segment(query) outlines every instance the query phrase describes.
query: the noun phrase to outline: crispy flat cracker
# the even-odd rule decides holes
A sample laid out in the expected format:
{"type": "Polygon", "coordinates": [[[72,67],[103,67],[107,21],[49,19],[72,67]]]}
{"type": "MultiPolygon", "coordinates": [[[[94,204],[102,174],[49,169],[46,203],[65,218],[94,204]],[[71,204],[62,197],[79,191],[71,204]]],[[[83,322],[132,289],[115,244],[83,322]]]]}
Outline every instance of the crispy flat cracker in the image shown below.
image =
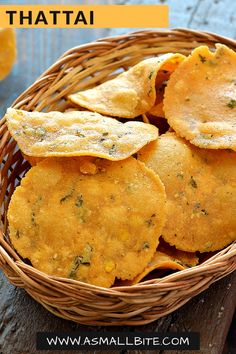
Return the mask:
{"type": "Polygon", "coordinates": [[[16,57],[16,42],[15,33],[13,29],[11,28],[0,28],[0,80],[3,80],[10,72],[15,61],[16,57]]]}
{"type": "Polygon", "coordinates": [[[152,107],[147,114],[148,115],[150,114],[155,117],[159,117],[164,118],[165,116],[163,108],[163,101],[159,103],[152,107]]]}
{"type": "Polygon", "coordinates": [[[183,265],[176,259],[174,259],[170,256],[165,253],[160,251],[156,251],[152,259],[148,264],[144,271],[132,280],[130,281],[126,281],[126,285],[134,285],[139,283],[144,280],[145,277],[155,270],[161,269],[178,270],[183,270],[187,268],[187,267],[183,265]]]}
{"type": "Polygon", "coordinates": [[[152,117],[165,118],[165,114],[163,108],[164,91],[170,76],[178,66],[183,60],[183,57],[180,57],[179,60],[175,60],[173,61],[171,60],[167,61],[163,64],[156,77],[156,81],[155,85],[156,89],[156,96],[155,105],[147,112],[147,116],[151,115],[152,117]]]}
{"type": "Polygon", "coordinates": [[[153,271],[158,269],[175,270],[183,270],[197,265],[199,260],[195,253],[186,252],[178,250],[174,247],[171,246],[165,242],[161,241],[152,259],[142,273],[129,282],[130,285],[134,285],[144,280],[145,277],[153,271]]]}
{"type": "Polygon", "coordinates": [[[176,249],[176,247],[172,246],[166,242],[161,238],[157,250],[166,254],[172,258],[172,259],[177,261],[183,266],[190,268],[197,265],[199,262],[199,258],[195,252],[187,252],[176,249]]]}
{"type": "MultiPolygon", "coordinates": [[[[131,158],[117,162],[93,158],[88,159],[90,172],[92,162],[95,166],[95,174],[88,175],[81,172],[81,160],[84,164],[85,158],[48,158],[31,168],[15,191],[11,199],[8,212],[8,217],[11,242],[22,257],[30,260],[34,267],[50,275],[67,277],[100,286],[109,287],[113,284],[115,277],[122,279],[132,279],[142,271],[154,255],[165,220],[165,202],[166,198],[163,184],[157,176],[141,162],[131,158]]],[[[86,171],[88,166],[83,165],[86,171]]]]}
{"type": "Polygon", "coordinates": [[[86,91],[82,91],[69,95],[69,99],[74,103],[93,111],[110,116],[125,118],[134,118],[149,111],[155,104],[156,98],[156,83],[158,80],[158,74],[168,62],[171,67],[180,63],[186,57],[180,54],[174,54],[170,53],[157,57],[144,60],[132,67],[127,71],[119,75],[115,78],[86,91]]]}
{"type": "Polygon", "coordinates": [[[165,115],[170,126],[181,136],[187,139],[193,144],[202,148],[215,149],[231,149],[236,150],[236,53],[224,45],[217,43],[215,53],[210,52],[207,46],[201,46],[195,49],[189,57],[179,65],[169,80],[165,91],[164,108],[165,115]]]}
{"type": "Polygon", "coordinates": [[[122,123],[112,118],[106,117],[96,113],[91,112],[71,111],[66,113],[56,112],[43,113],[41,112],[29,112],[8,108],[6,116],[9,131],[17,142],[20,148],[25,155],[36,157],[85,156],[95,156],[115,161],[124,159],[129,157],[135,153],[146,144],[158,138],[158,129],[154,126],[135,121],[122,123]]]}
{"type": "Polygon", "coordinates": [[[231,150],[220,150],[218,151],[198,148],[172,133],[167,133],[161,136],[157,141],[149,144],[138,153],[138,159],[144,162],[158,174],[165,186],[167,195],[167,221],[162,234],[164,239],[170,244],[183,251],[194,252],[196,251],[205,252],[213,251],[221,249],[236,239],[236,153],[231,150]]]}

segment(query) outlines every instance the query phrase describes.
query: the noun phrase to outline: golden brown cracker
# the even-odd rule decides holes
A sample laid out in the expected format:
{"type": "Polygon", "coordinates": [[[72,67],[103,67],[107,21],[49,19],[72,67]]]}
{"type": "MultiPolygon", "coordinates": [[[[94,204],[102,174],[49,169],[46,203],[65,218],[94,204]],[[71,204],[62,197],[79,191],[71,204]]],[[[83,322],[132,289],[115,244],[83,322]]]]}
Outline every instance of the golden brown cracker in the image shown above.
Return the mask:
{"type": "MultiPolygon", "coordinates": [[[[158,177],[142,163],[132,158],[117,162],[94,158],[93,162],[97,170],[95,174],[83,174],[80,170],[82,158],[54,158],[46,159],[30,169],[22,180],[21,186],[17,187],[11,199],[8,212],[8,217],[11,242],[22,257],[30,259],[34,267],[50,275],[66,277],[101,286],[110,287],[113,283],[116,277],[122,279],[132,279],[139,274],[151,259],[156,249],[165,219],[165,193],[163,185],[158,177]]],[[[87,160],[92,163],[91,159],[87,160]]]]}
{"type": "Polygon", "coordinates": [[[173,64],[173,65],[178,64],[186,57],[178,53],[174,54],[170,53],[158,57],[146,59],[142,61],[125,72],[119,75],[115,78],[86,91],[81,91],[70,95],[69,98],[72,102],[93,111],[110,116],[125,118],[134,118],[149,111],[155,104],[156,98],[156,82],[158,79],[158,73],[162,70],[163,66],[169,62],[173,64]]]}
{"type": "Polygon", "coordinates": [[[181,262],[176,259],[173,259],[172,257],[165,253],[157,250],[154,255],[152,259],[145,268],[142,273],[141,273],[132,280],[130,281],[126,281],[126,285],[134,285],[139,283],[144,280],[145,277],[155,270],[162,269],[179,270],[183,270],[187,268],[187,267],[181,264],[181,262]]]}
{"type": "Polygon", "coordinates": [[[95,156],[115,161],[124,159],[129,157],[135,153],[146,144],[158,138],[158,130],[155,126],[142,123],[144,122],[133,121],[122,123],[112,118],[106,117],[96,113],[81,111],[71,111],[66,113],[56,112],[43,113],[41,112],[29,112],[8,108],[6,116],[8,128],[24,154],[29,156],[36,157],[85,156],[95,156]]]}
{"type": "Polygon", "coordinates": [[[218,151],[198,148],[172,133],[167,133],[161,136],[157,141],[149,144],[138,153],[138,158],[151,168],[159,175],[166,188],[167,198],[167,221],[163,231],[163,238],[169,243],[179,249],[184,251],[193,252],[198,251],[203,252],[207,252],[221,249],[236,239],[236,153],[231,150],[222,150],[218,151]]]}
{"type": "Polygon", "coordinates": [[[215,53],[211,52],[206,46],[201,46],[195,49],[189,57],[181,63],[169,79],[165,92],[164,105],[164,112],[170,126],[175,130],[177,134],[187,139],[193,144],[202,148],[215,149],[231,149],[236,150],[236,53],[224,45],[217,43],[215,53]]]}
{"type": "Polygon", "coordinates": [[[16,38],[14,30],[11,28],[0,28],[0,80],[3,80],[10,72],[15,61],[16,57],[16,38]]]}
{"type": "Polygon", "coordinates": [[[183,270],[197,265],[199,260],[196,253],[185,252],[178,250],[174,247],[168,244],[161,239],[160,238],[160,242],[156,251],[152,259],[148,264],[141,274],[140,274],[131,281],[129,281],[129,285],[134,285],[144,280],[145,277],[155,270],[159,269],[174,270],[183,270]]]}

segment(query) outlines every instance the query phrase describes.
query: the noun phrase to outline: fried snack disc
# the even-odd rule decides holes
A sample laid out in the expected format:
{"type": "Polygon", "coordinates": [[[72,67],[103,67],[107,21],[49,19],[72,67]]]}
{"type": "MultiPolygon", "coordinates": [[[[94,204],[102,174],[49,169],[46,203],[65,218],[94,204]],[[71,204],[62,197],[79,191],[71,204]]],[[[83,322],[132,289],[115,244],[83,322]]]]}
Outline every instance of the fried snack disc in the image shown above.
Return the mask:
{"type": "Polygon", "coordinates": [[[16,42],[15,33],[13,29],[9,28],[0,28],[0,80],[3,80],[10,72],[16,58],[16,42]]]}
{"type": "Polygon", "coordinates": [[[155,82],[156,90],[156,99],[155,104],[147,113],[148,117],[150,115],[154,117],[160,117],[164,118],[165,116],[163,108],[164,91],[168,80],[169,80],[170,76],[172,73],[183,60],[183,57],[180,57],[179,60],[173,60],[175,61],[170,60],[164,63],[158,73],[156,77],[156,84],[155,82]]]}
{"type": "Polygon", "coordinates": [[[149,274],[154,270],[160,269],[183,270],[197,265],[199,260],[195,253],[181,251],[160,240],[160,243],[152,259],[142,273],[140,274],[131,281],[129,281],[129,285],[134,285],[140,282],[149,274]]]}
{"type": "Polygon", "coordinates": [[[174,54],[170,53],[157,57],[144,60],[132,67],[127,71],[119,75],[115,78],[86,91],[82,91],[69,95],[69,99],[73,102],[92,111],[111,116],[123,118],[134,118],[149,111],[154,106],[156,99],[156,84],[158,73],[166,63],[173,65],[179,64],[186,57],[178,53],[174,54]]]}
{"type": "Polygon", "coordinates": [[[166,188],[167,198],[167,221],[162,234],[164,239],[170,244],[181,250],[191,252],[199,251],[202,252],[207,252],[221,249],[236,239],[236,153],[231,150],[220,150],[218,151],[198,148],[172,133],[167,133],[159,137],[158,142],[151,143],[138,153],[138,158],[143,161],[159,175],[166,188]]]}
{"type": "Polygon", "coordinates": [[[149,112],[146,113],[149,114],[150,114],[155,117],[160,117],[164,118],[165,116],[163,108],[163,101],[159,103],[152,107],[149,112]]]}
{"type": "Polygon", "coordinates": [[[174,246],[172,246],[166,242],[161,238],[157,250],[158,251],[162,252],[171,257],[172,259],[181,264],[181,265],[189,268],[195,266],[199,263],[199,259],[195,252],[187,252],[176,249],[174,246]]]}
{"type": "Polygon", "coordinates": [[[217,149],[224,149],[228,148],[236,150],[236,53],[224,45],[217,44],[215,53],[210,52],[207,46],[203,46],[196,48],[187,59],[179,65],[169,80],[165,91],[164,106],[164,112],[169,124],[180,136],[184,137],[193,144],[202,148],[217,149]]]}
{"type": "Polygon", "coordinates": [[[187,268],[186,266],[182,265],[180,261],[177,259],[173,259],[172,257],[165,253],[160,251],[156,251],[152,259],[148,264],[141,274],[140,274],[132,280],[131,281],[127,281],[126,280],[125,285],[134,285],[139,283],[144,280],[145,277],[153,271],[155,270],[162,269],[179,270],[183,270],[187,268]]]}
{"type": "Polygon", "coordinates": [[[8,108],[6,116],[9,131],[17,142],[20,148],[25,155],[36,157],[69,156],[95,156],[104,158],[115,161],[124,159],[134,154],[142,147],[149,142],[157,139],[158,135],[158,129],[154,126],[135,121],[122,123],[112,118],[105,117],[97,113],[81,111],[73,111],[65,113],[57,112],[41,113],[43,112],[29,112],[8,108]]]}
{"type": "Polygon", "coordinates": [[[97,174],[90,175],[81,173],[80,158],[48,158],[31,168],[15,191],[10,202],[8,213],[8,217],[11,242],[21,256],[30,260],[34,267],[50,275],[67,277],[100,286],[109,287],[113,284],[115,277],[123,279],[132,279],[143,270],[154,255],[165,220],[165,202],[166,198],[163,184],[155,174],[142,163],[131,157],[123,161],[115,162],[99,159],[93,159],[97,174]]]}

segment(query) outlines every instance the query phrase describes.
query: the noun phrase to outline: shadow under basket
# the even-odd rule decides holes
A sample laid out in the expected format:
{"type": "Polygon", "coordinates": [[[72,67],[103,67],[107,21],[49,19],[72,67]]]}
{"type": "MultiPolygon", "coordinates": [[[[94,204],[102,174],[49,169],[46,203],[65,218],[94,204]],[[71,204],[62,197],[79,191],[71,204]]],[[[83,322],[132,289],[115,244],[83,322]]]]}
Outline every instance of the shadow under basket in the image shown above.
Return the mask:
{"type": "MultiPolygon", "coordinates": [[[[23,158],[15,142],[10,136],[4,118],[0,124],[0,142],[1,184],[0,199],[1,205],[0,266],[11,283],[26,290],[33,298],[51,312],[57,316],[83,324],[92,325],[142,325],[153,321],[174,311],[198,294],[206,289],[213,283],[236,269],[236,243],[232,244],[201,264],[190,269],[184,270],[161,278],[149,280],[134,286],[115,287],[107,289],[87,284],[74,280],[49,276],[37,270],[22,260],[16,253],[10,243],[8,238],[6,214],[11,195],[25,173],[29,169],[29,165],[23,158]]],[[[75,47],[68,51],[43,74],[39,78],[36,82],[17,98],[12,107],[26,110],[49,111],[55,110],[64,111],[68,104],[66,100],[67,95],[73,92],[90,88],[113,77],[145,58],[171,52],[177,52],[187,55],[196,47],[200,45],[207,45],[214,48],[215,43],[223,43],[236,50],[236,41],[219,36],[215,34],[183,29],[164,31],[141,31],[115,37],[101,39],[95,42],[75,47]]]]}

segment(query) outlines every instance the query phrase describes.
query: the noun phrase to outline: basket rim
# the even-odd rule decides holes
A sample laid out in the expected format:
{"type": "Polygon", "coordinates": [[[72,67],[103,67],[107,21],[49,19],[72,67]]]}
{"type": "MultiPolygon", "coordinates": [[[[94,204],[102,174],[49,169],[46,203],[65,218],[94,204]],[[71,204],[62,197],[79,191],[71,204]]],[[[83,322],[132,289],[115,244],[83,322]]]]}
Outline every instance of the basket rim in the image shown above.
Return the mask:
{"type": "MultiPolygon", "coordinates": [[[[179,299],[183,302],[186,302],[193,296],[204,290],[212,283],[232,272],[236,269],[236,240],[222,250],[216,251],[216,253],[204,262],[193,267],[182,270],[163,277],[144,281],[134,285],[130,285],[114,286],[110,288],[105,288],[71,279],[52,276],[40,271],[24,262],[15,252],[13,247],[10,242],[6,239],[2,230],[0,230],[0,266],[9,279],[13,284],[17,284],[16,277],[23,281],[18,286],[25,287],[28,281],[32,287],[48,282],[50,289],[58,286],[59,290],[63,292],[62,287],[66,290],[80,291],[84,291],[94,295],[108,296],[110,298],[118,297],[122,299],[127,298],[136,298],[143,295],[144,291],[155,290],[168,293],[181,287],[181,284],[190,283],[194,285],[203,282],[203,289],[192,295],[190,289],[187,296],[179,299]],[[10,271],[7,267],[11,268],[10,271]]],[[[29,87],[12,103],[11,107],[18,108],[22,106],[27,102],[30,91],[35,88],[37,92],[37,87],[47,81],[51,73],[58,71],[61,65],[77,51],[97,50],[97,48],[104,47],[112,50],[117,47],[117,42],[121,43],[128,38],[141,38],[150,36],[154,37],[160,35],[164,38],[166,37],[171,38],[177,35],[182,36],[186,43],[188,36],[196,36],[205,39],[213,45],[221,40],[226,43],[236,48],[236,40],[231,39],[214,33],[183,28],[174,28],[166,30],[142,30],[125,33],[124,35],[101,38],[95,41],[71,48],[61,55],[56,62],[41,74],[30,87],[29,87]]],[[[0,120],[0,130],[5,127],[5,119],[0,120]]],[[[42,300],[37,300],[47,307],[42,300]]],[[[26,288],[32,297],[35,296],[26,288]]]]}
{"type": "Polygon", "coordinates": [[[202,263],[192,267],[178,271],[168,275],[161,278],[156,278],[138,283],[139,284],[129,285],[113,286],[110,288],[106,288],[98,286],[72,279],[49,275],[24,262],[17,254],[18,260],[13,261],[8,253],[6,248],[10,247],[15,252],[11,244],[4,240],[4,234],[0,231],[3,235],[0,239],[0,255],[4,256],[5,259],[10,258],[14,263],[17,267],[18,266],[23,269],[33,271],[35,274],[48,279],[54,283],[64,283],[70,285],[79,285],[84,286],[91,290],[102,290],[104,293],[104,289],[110,293],[110,295],[116,295],[120,293],[126,290],[132,289],[146,289],[155,287],[159,288],[164,287],[172,281],[177,282],[182,279],[186,276],[187,278],[197,274],[197,275],[201,274],[201,269],[203,272],[207,269],[208,270],[215,267],[219,262],[227,261],[231,258],[235,259],[235,271],[236,269],[236,240],[229,245],[223,249],[218,251],[211,257],[202,263]]]}

